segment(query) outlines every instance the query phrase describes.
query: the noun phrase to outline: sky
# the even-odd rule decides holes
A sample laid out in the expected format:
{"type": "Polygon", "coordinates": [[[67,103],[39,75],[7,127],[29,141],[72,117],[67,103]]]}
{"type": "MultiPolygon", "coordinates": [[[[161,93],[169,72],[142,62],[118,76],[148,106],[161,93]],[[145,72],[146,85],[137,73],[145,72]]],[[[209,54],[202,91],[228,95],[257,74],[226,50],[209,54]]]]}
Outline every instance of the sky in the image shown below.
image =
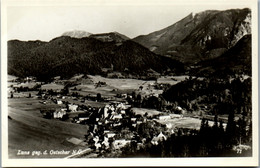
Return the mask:
{"type": "Polygon", "coordinates": [[[211,9],[214,10],[224,10],[234,8],[239,8],[250,7],[250,6],[235,4],[225,4],[224,3],[217,5],[173,5],[175,4],[167,5],[110,5],[88,5],[60,6],[56,5],[42,6],[7,6],[7,40],[16,39],[27,41],[28,40],[36,40],[49,41],[54,38],[60,36],[66,31],[79,30],[83,30],[93,34],[100,33],[112,32],[116,31],[129,37],[133,38],[139,35],[145,35],[164,28],[170,26],[191,13],[197,13],[202,11],[211,9]]]}

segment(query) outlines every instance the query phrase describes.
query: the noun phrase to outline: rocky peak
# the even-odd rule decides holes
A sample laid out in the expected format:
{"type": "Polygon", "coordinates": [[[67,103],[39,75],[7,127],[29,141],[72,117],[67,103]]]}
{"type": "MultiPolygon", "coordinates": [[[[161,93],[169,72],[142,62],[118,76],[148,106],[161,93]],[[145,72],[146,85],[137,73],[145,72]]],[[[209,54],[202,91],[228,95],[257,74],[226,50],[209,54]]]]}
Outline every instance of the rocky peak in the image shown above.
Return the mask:
{"type": "Polygon", "coordinates": [[[235,30],[234,36],[231,42],[229,47],[231,47],[235,45],[242,37],[246,35],[251,34],[251,12],[249,12],[244,19],[240,22],[236,24],[234,28],[235,30]]]}

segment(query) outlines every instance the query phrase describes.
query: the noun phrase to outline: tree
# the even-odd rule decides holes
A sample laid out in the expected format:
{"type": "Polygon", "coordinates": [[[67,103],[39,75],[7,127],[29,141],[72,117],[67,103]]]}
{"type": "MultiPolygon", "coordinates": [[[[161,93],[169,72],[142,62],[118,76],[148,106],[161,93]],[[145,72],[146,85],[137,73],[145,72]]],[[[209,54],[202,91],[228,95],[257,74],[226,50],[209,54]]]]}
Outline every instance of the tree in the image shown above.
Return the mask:
{"type": "Polygon", "coordinates": [[[132,98],[135,99],[136,98],[136,94],[133,90],[132,94],[132,98]]]}
{"type": "Polygon", "coordinates": [[[250,120],[249,127],[247,134],[247,141],[250,143],[252,143],[252,120],[250,120]]]}
{"type": "Polygon", "coordinates": [[[42,94],[42,90],[40,89],[39,88],[39,92],[36,94],[40,96],[42,94]]]}
{"type": "Polygon", "coordinates": [[[201,123],[200,129],[200,133],[203,133],[205,128],[205,122],[206,122],[205,118],[202,118],[201,123]]]}
{"type": "Polygon", "coordinates": [[[102,98],[100,93],[97,93],[97,101],[101,101],[102,98]]]}
{"type": "Polygon", "coordinates": [[[218,115],[216,114],[215,113],[214,120],[213,130],[216,131],[218,130],[218,115]]]}
{"type": "Polygon", "coordinates": [[[223,121],[221,120],[220,119],[219,127],[219,131],[222,136],[224,132],[224,130],[223,121]]]}
{"type": "Polygon", "coordinates": [[[158,111],[161,107],[161,103],[162,104],[159,98],[154,96],[152,96],[147,99],[145,100],[147,101],[143,101],[143,104],[147,104],[146,105],[147,108],[151,108],[158,109],[158,111]]]}
{"type": "Polygon", "coordinates": [[[245,140],[246,136],[246,123],[244,115],[242,118],[239,118],[238,123],[238,130],[239,138],[243,138],[242,141],[243,142],[245,142],[246,138],[245,140]]]}
{"type": "Polygon", "coordinates": [[[236,144],[236,124],[234,120],[234,111],[230,111],[228,118],[228,121],[226,129],[226,137],[227,145],[230,147],[235,144],[236,144]]]}
{"type": "Polygon", "coordinates": [[[148,118],[146,117],[148,117],[148,113],[146,112],[144,115],[144,117],[148,118]]]}
{"type": "Polygon", "coordinates": [[[141,107],[142,99],[142,98],[141,94],[138,94],[136,100],[136,105],[137,107],[141,107]]]}

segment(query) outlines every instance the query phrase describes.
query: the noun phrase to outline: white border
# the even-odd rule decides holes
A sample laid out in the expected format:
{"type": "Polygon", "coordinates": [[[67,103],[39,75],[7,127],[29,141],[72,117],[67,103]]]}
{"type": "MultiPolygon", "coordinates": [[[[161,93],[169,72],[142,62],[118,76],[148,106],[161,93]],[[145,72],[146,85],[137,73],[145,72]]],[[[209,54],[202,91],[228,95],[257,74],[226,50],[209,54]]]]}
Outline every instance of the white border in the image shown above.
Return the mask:
{"type": "Polygon", "coordinates": [[[2,167],[35,167],[39,166],[43,167],[52,166],[63,166],[67,167],[76,166],[258,166],[259,163],[258,158],[259,154],[258,147],[259,142],[258,137],[258,95],[258,50],[257,52],[258,44],[258,15],[257,11],[258,9],[257,0],[241,0],[237,1],[231,0],[217,0],[213,1],[205,0],[188,0],[190,1],[176,0],[172,1],[168,0],[143,0],[141,1],[135,0],[75,0],[71,1],[67,0],[2,0],[1,11],[1,86],[1,112],[2,120],[1,118],[2,128],[2,167]],[[7,12],[6,10],[7,6],[25,6],[30,5],[39,6],[69,6],[78,4],[85,5],[98,5],[102,4],[111,5],[165,5],[183,4],[185,5],[216,4],[238,4],[236,3],[250,4],[252,12],[252,70],[253,93],[252,97],[253,101],[252,105],[253,117],[253,157],[231,158],[142,158],[110,159],[106,158],[98,159],[9,159],[7,154],[8,150],[8,142],[7,117],[8,113],[7,106],[7,51],[7,12]]]}

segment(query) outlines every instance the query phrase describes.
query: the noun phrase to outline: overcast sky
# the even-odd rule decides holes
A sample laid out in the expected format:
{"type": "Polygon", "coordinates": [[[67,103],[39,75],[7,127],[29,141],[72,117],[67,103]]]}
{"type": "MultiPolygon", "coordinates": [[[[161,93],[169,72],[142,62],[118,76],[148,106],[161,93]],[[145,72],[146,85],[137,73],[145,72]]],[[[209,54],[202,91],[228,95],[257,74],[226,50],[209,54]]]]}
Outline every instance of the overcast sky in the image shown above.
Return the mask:
{"type": "Polygon", "coordinates": [[[224,4],[220,5],[196,5],[198,6],[190,5],[162,5],[136,6],[124,5],[116,6],[118,5],[80,6],[13,6],[7,8],[7,30],[8,40],[12,39],[27,40],[39,40],[48,41],[59,36],[66,31],[77,30],[83,30],[92,33],[101,33],[117,31],[131,38],[156,31],[171,25],[178,21],[192,12],[197,13],[205,10],[212,9],[223,10],[233,8],[238,8],[251,7],[249,6],[235,4],[231,5],[224,4]]]}

